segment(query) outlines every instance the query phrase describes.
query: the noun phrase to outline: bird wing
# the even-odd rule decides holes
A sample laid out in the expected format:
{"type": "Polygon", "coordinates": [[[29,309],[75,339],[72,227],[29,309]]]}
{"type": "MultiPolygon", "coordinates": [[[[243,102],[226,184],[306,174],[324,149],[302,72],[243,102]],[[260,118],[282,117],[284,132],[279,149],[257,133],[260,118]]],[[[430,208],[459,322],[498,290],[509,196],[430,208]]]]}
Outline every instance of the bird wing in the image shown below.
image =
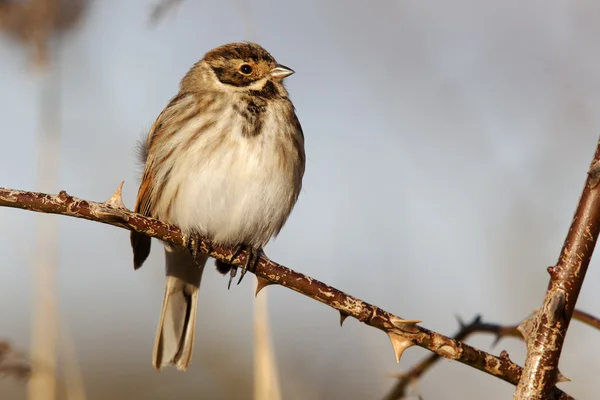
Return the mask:
{"type": "MultiPolygon", "coordinates": [[[[154,124],[146,141],[143,141],[140,146],[140,157],[145,164],[145,168],[139,189],[135,207],[135,212],[143,215],[152,217],[153,199],[152,191],[154,180],[152,169],[153,158],[148,156],[150,144],[157,132],[157,126],[160,126],[159,122],[161,118],[162,113],[154,124]]],[[[134,269],[140,268],[149,255],[151,247],[151,237],[139,232],[132,231],[130,237],[134,258],[134,269]]]]}

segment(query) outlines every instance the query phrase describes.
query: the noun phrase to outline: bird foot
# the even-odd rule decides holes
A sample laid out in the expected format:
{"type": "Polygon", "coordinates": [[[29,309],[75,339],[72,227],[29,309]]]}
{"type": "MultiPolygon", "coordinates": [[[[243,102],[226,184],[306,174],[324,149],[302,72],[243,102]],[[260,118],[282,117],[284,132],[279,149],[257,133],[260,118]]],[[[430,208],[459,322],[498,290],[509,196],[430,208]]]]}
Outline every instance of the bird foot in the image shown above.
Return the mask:
{"type": "Polygon", "coordinates": [[[217,260],[215,264],[219,272],[225,274],[229,271],[230,278],[228,284],[228,289],[230,288],[232,280],[237,274],[238,267],[232,264],[245,250],[247,255],[240,277],[237,283],[239,285],[248,270],[253,271],[255,270],[262,254],[264,254],[262,248],[256,249],[248,245],[242,244],[237,246],[236,247],[229,261],[232,263],[229,263],[217,260]]]}
{"type": "MultiPolygon", "coordinates": [[[[186,247],[190,252],[195,263],[198,264],[197,258],[199,253],[201,253],[199,249],[203,243],[202,238],[198,235],[193,233],[184,235],[186,247]]],[[[208,253],[211,253],[213,249],[209,245],[208,249],[208,253]]]]}
{"type": "Polygon", "coordinates": [[[237,284],[239,285],[245,275],[249,271],[255,272],[257,267],[260,260],[261,255],[264,254],[262,248],[255,249],[248,246],[247,251],[248,249],[248,255],[244,269],[243,269],[237,284]]]}

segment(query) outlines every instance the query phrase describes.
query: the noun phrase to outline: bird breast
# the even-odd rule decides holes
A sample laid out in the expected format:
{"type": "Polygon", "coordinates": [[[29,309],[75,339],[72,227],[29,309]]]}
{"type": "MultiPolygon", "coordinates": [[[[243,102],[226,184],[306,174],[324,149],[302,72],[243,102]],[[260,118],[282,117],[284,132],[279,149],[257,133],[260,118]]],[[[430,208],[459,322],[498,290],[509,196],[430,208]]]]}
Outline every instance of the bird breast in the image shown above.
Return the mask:
{"type": "Polygon", "coordinates": [[[297,197],[297,190],[291,170],[295,167],[286,163],[299,163],[299,157],[293,145],[294,138],[285,135],[290,129],[283,129],[276,109],[267,108],[261,118],[260,132],[253,136],[247,136],[247,119],[234,107],[225,107],[218,118],[210,121],[205,117],[200,116],[190,120],[174,135],[168,163],[161,170],[166,172],[156,178],[163,181],[163,191],[155,208],[158,219],[178,225],[184,232],[194,232],[208,237],[220,244],[229,245],[243,243],[258,247],[263,247],[285,222],[297,197]]]}

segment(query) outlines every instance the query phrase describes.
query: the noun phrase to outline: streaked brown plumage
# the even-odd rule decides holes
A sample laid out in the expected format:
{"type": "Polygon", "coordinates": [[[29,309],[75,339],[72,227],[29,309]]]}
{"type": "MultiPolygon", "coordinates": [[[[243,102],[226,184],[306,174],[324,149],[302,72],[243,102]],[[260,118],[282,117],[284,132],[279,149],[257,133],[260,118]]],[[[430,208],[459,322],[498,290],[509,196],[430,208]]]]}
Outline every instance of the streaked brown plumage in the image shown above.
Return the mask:
{"type": "MultiPolygon", "coordinates": [[[[135,208],[137,212],[177,225],[187,234],[205,236],[222,245],[245,245],[257,252],[274,236],[278,234],[288,217],[299,195],[305,166],[304,141],[301,127],[282,80],[293,73],[289,68],[279,65],[267,51],[254,43],[232,43],[212,50],[193,66],[182,80],[179,92],[161,113],[152,127],[144,145],[143,158],[145,167],[135,208]]],[[[201,254],[194,260],[187,248],[165,245],[166,267],[166,288],[152,362],[156,368],[171,364],[186,371],[192,356],[197,298],[202,273],[207,257],[201,254]]],[[[131,237],[135,268],[140,268],[150,253],[150,238],[132,231],[131,237]]],[[[218,270],[225,274],[232,266],[217,262],[218,270]]]]}

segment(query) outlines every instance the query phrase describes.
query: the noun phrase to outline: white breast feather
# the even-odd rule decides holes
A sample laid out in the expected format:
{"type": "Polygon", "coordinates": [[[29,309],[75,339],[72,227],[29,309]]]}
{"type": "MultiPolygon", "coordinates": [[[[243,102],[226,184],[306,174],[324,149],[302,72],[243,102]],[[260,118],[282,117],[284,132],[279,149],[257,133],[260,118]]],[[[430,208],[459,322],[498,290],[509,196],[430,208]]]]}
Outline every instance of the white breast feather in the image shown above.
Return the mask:
{"type": "MultiPolygon", "coordinates": [[[[159,219],[175,224],[185,232],[194,232],[210,237],[218,243],[230,245],[244,243],[259,247],[264,246],[286,218],[289,211],[288,205],[293,196],[292,180],[281,168],[275,153],[289,147],[279,145],[283,135],[276,128],[274,111],[270,108],[265,115],[261,134],[256,137],[243,137],[241,131],[243,117],[229,107],[217,124],[203,134],[189,147],[173,154],[175,162],[156,208],[159,219]],[[222,141],[222,145],[214,146],[215,141],[222,141]]],[[[170,144],[179,151],[185,142],[205,121],[198,119],[188,123],[176,136],[170,144]]]]}

